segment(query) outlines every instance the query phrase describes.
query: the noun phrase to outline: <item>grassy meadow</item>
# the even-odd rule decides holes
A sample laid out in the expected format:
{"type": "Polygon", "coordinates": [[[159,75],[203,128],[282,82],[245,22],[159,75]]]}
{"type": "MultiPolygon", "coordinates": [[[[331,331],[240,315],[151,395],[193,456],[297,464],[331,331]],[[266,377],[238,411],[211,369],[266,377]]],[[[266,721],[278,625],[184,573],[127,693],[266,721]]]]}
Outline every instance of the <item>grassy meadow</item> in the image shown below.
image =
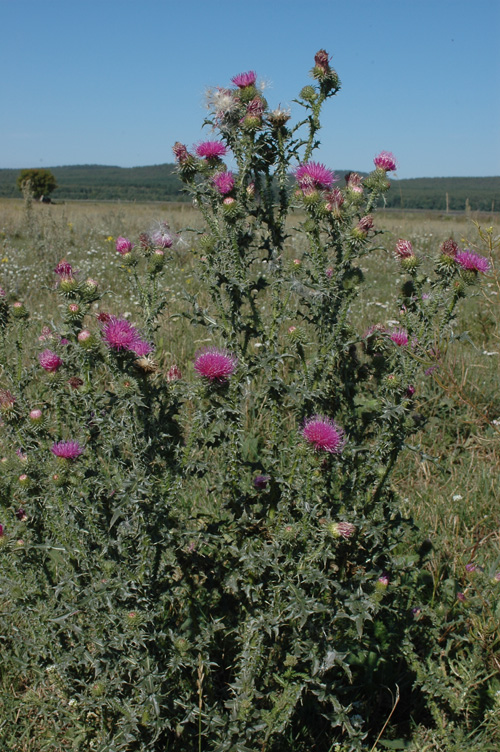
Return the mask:
{"type": "MultiPolygon", "coordinates": [[[[370,294],[354,303],[350,317],[360,333],[377,323],[399,325],[399,312],[395,304],[401,278],[392,251],[398,238],[410,239],[417,254],[434,259],[442,242],[451,237],[460,245],[490,257],[491,269],[484,282],[466,301],[453,328],[460,348],[451,343],[439,369],[423,377],[417,390],[433,407],[431,415],[402,456],[393,479],[403,510],[411,516],[434,548],[428,566],[436,590],[446,588],[446,580],[460,580],[465,598],[485,598],[476,572],[465,570],[472,561],[491,581],[500,570],[500,393],[498,386],[500,351],[500,215],[381,211],[375,213],[376,234],[372,248],[360,263],[370,294]]],[[[10,297],[23,301],[38,329],[50,324],[56,313],[53,309],[54,266],[64,257],[82,276],[98,280],[100,289],[110,289],[106,304],[110,313],[129,316],[132,322],[140,316],[139,301],[130,297],[117,283],[120,260],[115,251],[116,237],[123,236],[136,240],[140,233],[163,221],[182,238],[176,249],[177,264],[167,281],[169,300],[157,341],[160,373],[176,364],[183,372],[207,335],[205,330],[196,331],[183,317],[183,288],[195,294],[199,288],[197,273],[197,236],[203,229],[201,214],[188,204],[134,204],[77,202],[51,205],[25,204],[22,200],[6,199],[0,201],[0,285],[10,297]]],[[[482,616],[469,625],[480,647],[477,665],[452,663],[457,697],[467,686],[496,675],[496,713],[491,711],[482,727],[457,743],[456,750],[497,749],[500,745],[500,615],[497,603],[484,599],[482,616]]],[[[413,750],[450,750],[436,733],[416,728],[413,750]]],[[[300,258],[302,250],[291,220],[287,250],[290,260],[300,258]]]]}

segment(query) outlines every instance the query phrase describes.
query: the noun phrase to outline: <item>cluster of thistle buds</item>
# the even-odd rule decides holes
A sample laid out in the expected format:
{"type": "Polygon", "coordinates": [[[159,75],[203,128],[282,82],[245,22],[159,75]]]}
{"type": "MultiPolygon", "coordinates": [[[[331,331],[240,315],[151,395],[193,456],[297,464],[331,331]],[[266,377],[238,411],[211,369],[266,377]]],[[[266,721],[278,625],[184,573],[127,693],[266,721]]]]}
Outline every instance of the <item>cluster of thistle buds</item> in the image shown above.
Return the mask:
{"type": "MultiPolygon", "coordinates": [[[[290,111],[280,106],[270,112],[267,102],[262,93],[262,88],[257,85],[257,74],[254,70],[235,75],[231,80],[234,86],[230,88],[215,87],[207,92],[207,105],[213,117],[213,121],[223,136],[230,138],[240,132],[252,135],[268,125],[274,130],[284,128],[290,117],[290,111]]],[[[191,180],[197,173],[208,174],[227,172],[221,159],[226,155],[227,147],[220,141],[214,140],[198,143],[190,150],[179,141],[174,144],[173,151],[180,173],[184,179],[191,180]]],[[[231,190],[228,186],[229,178],[224,178],[214,185],[222,195],[228,195],[231,190]]]]}
{"type": "Polygon", "coordinates": [[[462,250],[454,240],[451,238],[442,243],[440,250],[440,255],[438,263],[438,267],[441,271],[448,272],[454,272],[458,270],[461,278],[465,284],[472,284],[477,281],[478,273],[487,273],[490,268],[490,263],[487,258],[471,250],[467,249],[462,250]]]}
{"type": "Polygon", "coordinates": [[[95,279],[89,278],[82,282],[78,281],[78,274],[73,269],[70,263],[63,259],[57,265],[54,271],[58,278],[57,287],[59,293],[68,301],[65,307],[65,318],[67,323],[75,325],[80,325],[84,317],[88,312],[92,303],[96,301],[99,297],[98,288],[98,283],[95,279]]]}
{"type": "MultiPolygon", "coordinates": [[[[438,272],[450,278],[458,273],[459,277],[455,286],[456,292],[463,292],[465,285],[475,283],[480,273],[487,273],[490,268],[490,261],[485,257],[468,249],[461,250],[454,239],[450,238],[441,244],[437,266],[438,272]]],[[[395,248],[395,255],[400,261],[402,268],[409,273],[414,273],[420,265],[421,259],[415,254],[412,243],[405,239],[398,239],[395,248]]]]}
{"type": "Polygon", "coordinates": [[[134,245],[130,239],[122,236],[117,237],[115,247],[117,252],[121,257],[123,264],[128,267],[136,266],[141,255],[148,260],[148,271],[153,275],[162,270],[166,261],[166,253],[168,249],[172,248],[177,240],[177,236],[171,231],[169,225],[165,222],[161,222],[156,228],[151,231],[142,233],[139,238],[139,246],[134,245]]]}

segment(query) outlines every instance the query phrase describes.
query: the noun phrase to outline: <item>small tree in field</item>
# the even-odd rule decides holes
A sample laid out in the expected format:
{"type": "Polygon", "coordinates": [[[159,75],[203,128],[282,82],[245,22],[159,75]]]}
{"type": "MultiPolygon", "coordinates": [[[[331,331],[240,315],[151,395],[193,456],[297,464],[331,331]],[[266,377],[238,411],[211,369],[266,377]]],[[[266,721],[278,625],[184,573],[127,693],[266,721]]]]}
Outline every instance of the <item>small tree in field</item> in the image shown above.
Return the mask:
{"type": "Polygon", "coordinates": [[[47,169],[27,169],[21,170],[17,180],[17,187],[22,191],[28,185],[35,199],[39,199],[43,196],[47,196],[57,188],[57,183],[53,174],[47,169]]]}

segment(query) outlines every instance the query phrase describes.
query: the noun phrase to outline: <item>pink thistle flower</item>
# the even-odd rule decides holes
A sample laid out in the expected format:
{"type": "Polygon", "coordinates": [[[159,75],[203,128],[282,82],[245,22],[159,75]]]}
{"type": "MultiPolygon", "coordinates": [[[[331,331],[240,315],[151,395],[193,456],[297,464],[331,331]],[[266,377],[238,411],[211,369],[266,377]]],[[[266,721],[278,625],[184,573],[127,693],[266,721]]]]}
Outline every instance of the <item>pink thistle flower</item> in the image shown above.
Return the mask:
{"type": "Polygon", "coordinates": [[[336,214],[340,214],[340,209],[344,202],[344,196],[340,189],[335,188],[325,196],[327,202],[325,206],[327,211],[331,211],[336,214]]]}
{"type": "Polygon", "coordinates": [[[51,452],[57,457],[62,459],[71,460],[75,459],[83,453],[84,447],[76,441],[71,440],[67,441],[62,441],[54,443],[51,448],[51,452]]]}
{"type": "Polygon", "coordinates": [[[315,162],[309,162],[299,166],[295,172],[295,176],[300,188],[304,191],[310,191],[317,188],[324,189],[330,189],[333,183],[338,179],[334,173],[323,165],[315,162]]]}
{"type": "Polygon", "coordinates": [[[195,355],[194,368],[199,375],[206,378],[210,381],[217,381],[223,383],[235,372],[237,365],[237,358],[227,350],[210,347],[200,351],[195,355]]]}
{"type": "Polygon", "coordinates": [[[62,277],[72,277],[73,272],[72,267],[65,259],[62,259],[57,265],[53,272],[62,277]]]}
{"type": "Polygon", "coordinates": [[[231,79],[232,83],[236,86],[241,89],[251,86],[255,85],[256,80],[257,76],[256,72],[252,71],[247,71],[249,72],[242,73],[235,76],[231,79]]]}
{"type": "Polygon", "coordinates": [[[151,235],[151,239],[154,245],[155,246],[161,248],[168,248],[172,247],[173,243],[173,239],[171,235],[167,232],[157,231],[159,232],[155,232],[151,235]]]}
{"type": "Polygon", "coordinates": [[[191,154],[188,151],[186,146],[180,142],[176,142],[172,148],[175,157],[178,163],[183,164],[191,158],[191,154]]]}
{"type": "Polygon", "coordinates": [[[488,259],[481,255],[469,250],[462,251],[458,251],[455,256],[455,260],[463,269],[471,271],[484,273],[488,271],[490,267],[488,259]]]}
{"type": "Polygon", "coordinates": [[[235,184],[233,174],[230,170],[216,174],[212,179],[212,183],[221,195],[229,194],[233,189],[235,184]]]}
{"type": "Polygon", "coordinates": [[[401,259],[405,258],[409,258],[414,256],[413,247],[410,241],[403,239],[399,239],[396,244],[395,251],[397,257],[401,259]]]}
{"type": "Polygon", "coordinates": [[[38,359],[41,366],[44,370],[50,373],[55,373],[59,369],[63,362],[59,356],[53,351],[46,349],[38,355],[38,359]]]}
{"type": "Polygon", "coordinates": [[[360,219],[357,224],[357,228],[361,233],[365,234],[374,227],[374,221],[372,215],[366,215],[360,219]]]}
{"type": "Polygon", "coordinates": [[[264,112],[265,108],[264,102],[261,98],[257,96],[252,99],[247,105],[246,114],[248,117],[261,118],[264,112]]]}
{"type": "Polygon", "coordinates": [[[127,238],[121,236],[116,239],[116,251],[122,256],[127,254],[132,251],[133,245],[131,241],[127,238]]]}
{"type": "Polygon", "coordinates": [[[334,421],[327,417],[317,415],[309,418],[305,421],[302,434],[306,441],[312,445],[315,450],[320,450],[328,452],[332,454],[340,454],[345,444],[345,435],[343,429],[338,426],[334,421]]]}
{"type": "Polygon", "coordinates": [[[138,330],[124,318],[118,318],[114,316],[110,316],[109,320],[104,325],[102,331],[102,336],[106,345],[111,349],[117,351],[131,351],[141,340],[138,330]]]}
{"type": "Polygon", "coordinates": [[[409,340],[408,335],[405,329],[400,328],[389,333],[390,338],[392,342],[394,342],[398,346],[404,346],[408,345],[409,340]]]}
{"type": "Polygon", "coordinates": [[[219,158],[223,156],[228,152],[224,144],[218,141],[207,141],[199,144],[196,148],[196,152],[197,156],[202,157],[208,159],[212,159],[219,158]]]}
{"type": "Polygon", "coordinates": [[[356,172],[351,172],[345,176],[346,183],[347,189],[354,193],[359,194],[363,194],[362,178],[356,172]]]}
{"type": "Polygon", "coordinates": [[[139,357],[144,357],[151,353],[154,349],[151,344],[144,340],[139,339],[129,348],[133,353],[139,357]]]}
{"type": "Polygon", "coordinates": [[[396,170],[397,166],[396,160],[394,156],[391,152],[383,151],[374,158],[374,163],[377,168],[381,169],[386,172],[396,170]]]}
{"type": "Polygon", "coordinates": [[[181,371],[178,366],[175,364],[170,367],[170,368],[166,376],[166,380],[169,382],[181,379],[182,375],[181,371]]]}
{"type": "Polygon", "coordinates": [[[323,72],[326,73],[330,71],[330,67],[329,63],[331,58],[325,50],[321,48],[316,54],[314,59],[315,63],[315,67],[319,69],[323,72]]]}
{"type": "Polygon", "coordinates": [[[440,249],[443,255],[450,257],[454,259],[457,253],[460,250],[458,245],[451,237],[441,244],[440,249]]]}
{"type": "Polygon", "coordinates": [[[385,573],[378,578],[377,582],[381,587],[385,588],[389,585],[390,581],[389,576],[385,573]]]}

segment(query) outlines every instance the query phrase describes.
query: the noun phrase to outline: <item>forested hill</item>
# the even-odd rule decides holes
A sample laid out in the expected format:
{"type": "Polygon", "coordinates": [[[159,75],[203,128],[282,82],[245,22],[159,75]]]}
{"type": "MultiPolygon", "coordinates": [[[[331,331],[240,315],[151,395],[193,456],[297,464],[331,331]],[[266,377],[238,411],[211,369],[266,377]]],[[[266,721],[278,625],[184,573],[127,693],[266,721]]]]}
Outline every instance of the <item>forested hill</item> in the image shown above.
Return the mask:
{"type": "MultiPolygon", "coordinates": [[[[163,164],[150,166],[129,168],[95,165],[81,165],[46,168],[54,174],[58,187],[51,196],[54,201],[73,200],[173,201],[187,200],[173,164],[163,164]]],[[[463,211],[468,207],[473,211],[500,211],[500,177],[494,177],[393,179],[391,189],[385,196],[387,206],[397,208],[463,211]]],[[[13,198],[20,197],[16,182],[20,169],[0,169],[0,197],[13,198]]],[[[338,169],[337,174],[343,176],[346,171],[338,169]]]]}

